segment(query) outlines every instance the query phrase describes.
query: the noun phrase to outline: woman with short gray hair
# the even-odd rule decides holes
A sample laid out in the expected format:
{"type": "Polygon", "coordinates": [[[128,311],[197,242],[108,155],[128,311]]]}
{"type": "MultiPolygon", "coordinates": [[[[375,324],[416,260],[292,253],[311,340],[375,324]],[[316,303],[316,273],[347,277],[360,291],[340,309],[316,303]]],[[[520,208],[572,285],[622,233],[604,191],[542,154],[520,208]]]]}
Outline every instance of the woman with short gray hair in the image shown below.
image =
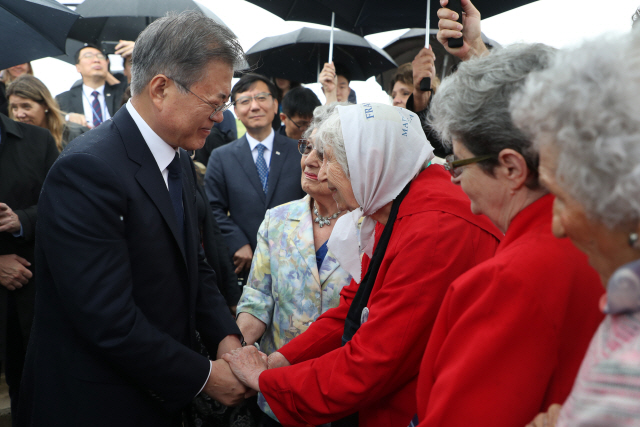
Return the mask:
{"type": "MultiPolygon", "coordinates": [[[[553,213],[553,233],[560,238],[567,237],[588,256],[590,263],[597,270],[607,291],[600,302],[600,309],[607,315],[592,340],[572,390],[561,411],[557,426],[636,426],[640,424],[640,397],[637,392],[640,378],[640,238],[640,110],[637,103],[640,92],[640,30],[634,30],[631,35],[604,37],[560,54],[549,69],[531,76],[522,94],[514,99],[512,109],[514,122],[532,136],[536,146],[540,151],[540,181],[556,196],[553,213]]],[[[543,414],[535,419],[533,425],[554,425],[558,407],[550,408],[550,418],[543,414]]]]}
{"type": "Polygon", "coordinates": [[[596,273],[588,265],[583,255],[568,242],[555,239],[551,233],[551,211],[553,199],[538,183],[537,169],[538,157],[529,138],[512,124],[509,112],[510,99],[519,91],[530,73],[548,67],[555,53],[554,49],[540,44],[512,46],[461,64],[456,73],[443,81],[432,102],[431,122],[444,141],[452,145],[454,155],[447,158],[446,166],[451,174],[452,182],[460,186],[470,199],[472,212],[489,218],[504,234],[495,256],[466,273],[452,284],[443,302],[422,361],[417,389],[419,426],[490,426],[521,427],[552,403],[562,402],[569,393],[588,343],[601,318],[594,306],[601,294],[596,273]],[[497,408],[499,413],[488,415],[497,408]]]}

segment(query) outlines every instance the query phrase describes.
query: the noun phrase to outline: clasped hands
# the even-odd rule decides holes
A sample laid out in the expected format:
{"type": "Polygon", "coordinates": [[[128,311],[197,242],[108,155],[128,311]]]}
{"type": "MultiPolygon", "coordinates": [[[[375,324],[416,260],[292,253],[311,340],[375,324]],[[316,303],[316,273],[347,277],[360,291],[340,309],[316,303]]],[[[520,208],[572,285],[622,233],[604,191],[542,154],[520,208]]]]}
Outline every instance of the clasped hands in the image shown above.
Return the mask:
{"type": "Polygon", "coordinates": [[[266,369],[288,366],[289,362],[278,352],[274,353],[268,357],[252,345],[245,347],[236,347],[227,352],[221,343],[218,354],[219,359],[211,362],[211,374],[203,390],[209,396],[227,406],[234,406],[240,404],[243,400],[256,394],[259,390],[259,376],[266,369]]]}

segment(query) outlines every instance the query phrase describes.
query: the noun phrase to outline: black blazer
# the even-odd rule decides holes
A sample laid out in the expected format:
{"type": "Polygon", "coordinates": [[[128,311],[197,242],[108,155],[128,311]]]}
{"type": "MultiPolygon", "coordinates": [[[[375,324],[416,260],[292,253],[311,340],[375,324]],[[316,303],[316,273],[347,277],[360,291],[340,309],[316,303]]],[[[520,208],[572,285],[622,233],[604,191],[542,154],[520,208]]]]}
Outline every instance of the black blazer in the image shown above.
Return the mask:
{"type": "Polygon", "coordinates": [[[252,251],[255,250],[259,226],[263,220],[267,209],[304,197],[306,193],[301,188],[301,155],[298,151],[297,142],[276,132],[274,137],[273,150],[270,161],[267,194],[265,195],[246,136],[212,151],[205,176],[205,188],[214,216],[222,231],[232,256],[243,245],[250,244],[252,251]]]}
{"type": "MultiPolygon", "coordinates": [[[[71,88],[71,89],[56,96],[55,98],[59,105],[61,110],[66,113],[73,113],[84,114],[83,98],[82,89],[82,84],[78,85],[71,88]]],[[[106,105],[111,117],[118,111],[121,105],[122,97],[127,86],[126,81],[124,82],[113,86],[105,83],[104,93],[106,105]]]]}
{"type": "Polygon", "coordinates": [[[76,138],[60,156],[47,177],[39,203],[40,217],[37,228],[36,251],[36,270],[38,277],[35,318],[23,376],[18,425],[77,426],[179,426],[179,410],[197,394],[206,381],[210,369],[209,360],[194,350],[196,327],[209,353],[214,354],[219,342],[227,335],[240,333],[215,283],[215,275],[204,260],[197,227],[195,169],[186,152],[181,150],[186,244],[178,238],[178,226],[165,182],[155,160],[126,107],[101,126],[76,138]]]}
{"type": "MultiPolygon", "coordinates": [[[[38,214],[38,200],[46,175],[58,156],[58,151],[53,138],[48,130],[38,127],[14,121],[0,113],[0,202],[5,203],[18,215],[23,229],[23,237],[14,237],[12,233],[0,232],[0,255],[17,254],[32,263],[31,270],[33,272],[36,221],[38,214]]],[[[27,343],[32,321],[35,292],[34,277],[25,286],[11,292],[15,299],[23,338],[27,343]]],[[[5,355],[6,336],[7,289],[0,285],[0,358],[5,355]]]]}

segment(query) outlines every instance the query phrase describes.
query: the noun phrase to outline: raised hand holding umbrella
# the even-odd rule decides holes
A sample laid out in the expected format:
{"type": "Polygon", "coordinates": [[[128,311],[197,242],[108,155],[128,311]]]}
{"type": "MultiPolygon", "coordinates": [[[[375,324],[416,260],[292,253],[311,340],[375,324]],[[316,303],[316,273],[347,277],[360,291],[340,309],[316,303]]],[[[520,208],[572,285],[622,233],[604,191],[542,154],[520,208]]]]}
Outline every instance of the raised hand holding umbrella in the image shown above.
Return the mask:
{"type": "Polygon", "coordinates": [[[440,2],[442,7],[436,12],[439,19],[437,39],[448,52],[464,61],[476,56],[482,56],[489,52],[482,38],[480,21],[481,17],[479,10],[468,0],[461,0],[462,10],[462,23],[458,23],[459,14],[448,8],[450,0],[441,0],[440,2]],[[452,47],[449,41],[452,39],[462,39],[462,44],[458,47],[452,47]]]}
{"type": "MultiPolygon", "coordinates": [[[[427,0],[426,15],[425,48],[430,49],[429,39],[430,21],[431,0],[427,0]]],[[[431,77],[425,77],[420,80],[420,84],[419,89],[424,92],[431,90],[431,77]]]]}

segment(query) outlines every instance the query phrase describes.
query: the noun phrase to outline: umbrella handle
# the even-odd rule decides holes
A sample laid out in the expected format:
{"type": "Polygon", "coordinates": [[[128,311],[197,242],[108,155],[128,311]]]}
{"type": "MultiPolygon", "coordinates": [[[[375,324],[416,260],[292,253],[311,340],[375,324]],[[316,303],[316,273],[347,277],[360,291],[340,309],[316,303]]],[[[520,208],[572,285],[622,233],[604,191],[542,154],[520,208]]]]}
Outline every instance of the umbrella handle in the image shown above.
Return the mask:
{"type": "Polygon", "coordinates": [[[424,92],[425,91],[430,91],[431,89],[431,78],[427,77],[426,77],[422,79],[420,83],[420,90],[424,92]]]}
{"type": "MultiPolygon", "coordinates": [[[[458,18],[457,22],[462,24],[462,9],[461,0],[449,0],[447,7],[454,12],[458,13],[458,18]]],[[[451,48],[458,48],[462,47],[464,42],[462,37],[460,38],[448,38],[448,46],[451,48]]]]}

